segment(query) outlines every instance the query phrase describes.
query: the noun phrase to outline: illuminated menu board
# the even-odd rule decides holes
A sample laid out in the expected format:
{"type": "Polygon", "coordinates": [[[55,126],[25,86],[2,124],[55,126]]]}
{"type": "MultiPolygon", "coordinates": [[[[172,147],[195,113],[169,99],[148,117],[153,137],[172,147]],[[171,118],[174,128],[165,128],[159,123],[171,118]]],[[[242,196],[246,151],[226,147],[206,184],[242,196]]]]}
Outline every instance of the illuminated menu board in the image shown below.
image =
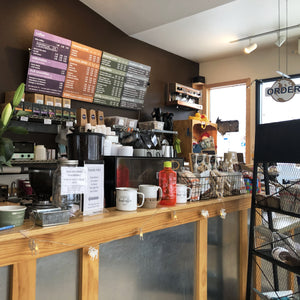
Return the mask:
{"type": "Polygon", "coordinates": [[[122,94],[121,99],[120,106],[133,109],[141,109],[143,106],[145,94],[148,86],[151,67],[138,63],[131,61],[129,61],[125,80],[122,94]]]}
{"type": "Polygon", "coordinates": [[[119,106],[121,98],[127,70],[129,61],[126,59],[104,52],[103,53],[99,73],[98,80],[95,92],[94,98],[94,102],[99,104],[113,106],[119,106]]]}
{"type": "Polygon", "coordinates": [[[70,50],[71,40],[66,39],[44,32],[35,29],[34,33],[32,47],[30,57],[26,83],[26,92],[35,92],[58,96],[62,95],[70,50]]]}
{"type": "Polygon", "coordinates": [[[93,48],[74,42],[72,42],[69,60],[64,88],[63,93],[63,97],[88,102],[92,102],[94,95],[97,82],[98,74],[99,70],[102,51],[93,48]]]}
{"type": "Polygon", "coordinates": [[[148,85],[151,67],[105,52],[84,45],[70,40],[37,30],[34,30],[33,40],[26,83],[26,91],[61,97],[104,105],[134,109],[140,109],[143,107],[146,90],[148,85]]]}

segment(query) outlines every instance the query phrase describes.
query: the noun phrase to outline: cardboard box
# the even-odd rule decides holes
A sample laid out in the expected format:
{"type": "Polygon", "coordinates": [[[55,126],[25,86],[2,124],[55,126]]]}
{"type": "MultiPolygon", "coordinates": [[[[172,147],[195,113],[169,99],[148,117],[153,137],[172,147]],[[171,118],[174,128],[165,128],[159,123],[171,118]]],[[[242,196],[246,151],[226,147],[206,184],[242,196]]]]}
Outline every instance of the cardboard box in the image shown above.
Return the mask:
{"type": "Polygon", "coordinates": [[[87,122],[87,110],[83,108],[80,108],[76,110],[76,117],[78,126],[85,126],[87,122]]]}
{"type": "Polygon", "coordinates": [[[56,107],[62,107],[62,98],[60,97],[53,97],[54,105],[56,107]]]}
{"type": "MultiPolygon", "coordinates": [[[[15,92],[16,91],[8,91],[6,92],[5,93],[5,103],[7,103],[12,102],[15,92]]],[[[25,94],[24,92],[22,99],[21,97],[21,102],[24,102],[25,100],[25,94]]]]}
{"type": "Polygon", "coordinates": [[[99,111],[99,110],[95,113],[97,113],[97,125],[104,125],[104,115],[103,111],[99,111]]]}
{"type": "Polygon", "coordinates": [[[76,109],[72,108],[70,110],[70,120],[74,122],[76,121],[76,109]]]}
{"type": "Polygon", "coordinates": [[[62,107],[65,108],[71,108],[71,99],[63,98],[62,101],[62,107]]]}
{"type": "Polygon", "coordinates": [[[50,106],[54,106],[54,97],[52,96],[45,95],[44,98],[44,104],[50,106]]]}
{"type": "Polygon", "coordinates": [[[62,108],[60,107],[55,107],[55,116],[57,120],[61,120],[62,118],[62,108]]]}
{"type": "Polygon", "coordinates": [[[64,120],[68,120],[70,116],[70,109],[68,108],[63,108],[62,111],[62,117],[64,120]]]}
{"type": "Polygon", "coordinates": [[[32,107],[34,105],[30,102],[24,102],[23,106],[23,110],[28,112],[32,112],[32,107]]]}
{"type": "MultiPolygon", "coordinates": [[[[5,103],[7,103],[12,102],[15,94],[15,91],[8,91],[6,92],[5,93],[5,103]]],[[[26,101],[25,100],[25,93],[24,93],[21,99],[22,102],[26,101]]]]}
{"type": "Polygon", "coordinates": [[[44,104],[44,96],[43,94],[31,93],[26,93],[25,96],[25,101],[34,103],[39,104],[44,104]]]}
{"type": "Polygon", "coordinates": [[[92,126],[96,126],[97,124],[96,111],[93,109],[89,109],[91,110],[87,110],[87,116],[88,124],[89,122],[92,126]]]}

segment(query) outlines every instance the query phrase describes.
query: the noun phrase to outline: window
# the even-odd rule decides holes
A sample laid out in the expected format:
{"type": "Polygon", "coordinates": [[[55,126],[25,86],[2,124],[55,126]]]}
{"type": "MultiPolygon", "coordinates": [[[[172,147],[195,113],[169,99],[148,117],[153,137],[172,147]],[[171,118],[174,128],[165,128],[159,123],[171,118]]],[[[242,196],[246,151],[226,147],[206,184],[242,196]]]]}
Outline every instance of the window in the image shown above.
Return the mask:
{"type": "MultiPolygon", "coordinates": [[[[291,120],[300,118],[300,94],[295,94],[291,100],[284,102],[278,102],[274,100],[271,96],[266,96],[266,89],[271,87],[279,78],[272,78],[268,79],[257,81],[257,89],[259,97],[257,103],[259,110],[257,113],[258,117],[257,122],[261,124],[291,120]]],[[[300,85],[300,75],[295,75],[291,78],[296,85],[300,85]]]]}
{"type": "Polygon", "coordinates": [[[218,132],[217,143],[217,156],[224,156],[224,153],[231,151],[243,153],[244,161],[249,162],[248,129],[248,122],[249,118],[247,109],[250,96],[247,87],[251,81],[247,79],[233,82],[224,83],[213,85],[207,85],[209,101],[209,119],[215,124],[218,117],[222,121],[239,120],[239,132],[229,132],[222,135],[218,132]]]}

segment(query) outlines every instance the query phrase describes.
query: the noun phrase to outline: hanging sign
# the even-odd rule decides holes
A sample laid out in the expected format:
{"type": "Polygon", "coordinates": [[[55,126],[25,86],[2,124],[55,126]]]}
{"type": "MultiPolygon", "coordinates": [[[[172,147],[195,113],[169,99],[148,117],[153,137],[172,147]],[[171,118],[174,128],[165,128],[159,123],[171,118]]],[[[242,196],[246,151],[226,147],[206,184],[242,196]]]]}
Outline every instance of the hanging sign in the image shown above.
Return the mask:
{"type": "Polygon", "coordinates": [[[296,93],[300,93],[300,85],[296,85],[293,80],[287,78],[283,78],[278,80],[273,84],[271,88],[266,88],[265,93],[266,96],[271,96],[275,101],[280,102],[286,102],[292,99],[296,93]]]}

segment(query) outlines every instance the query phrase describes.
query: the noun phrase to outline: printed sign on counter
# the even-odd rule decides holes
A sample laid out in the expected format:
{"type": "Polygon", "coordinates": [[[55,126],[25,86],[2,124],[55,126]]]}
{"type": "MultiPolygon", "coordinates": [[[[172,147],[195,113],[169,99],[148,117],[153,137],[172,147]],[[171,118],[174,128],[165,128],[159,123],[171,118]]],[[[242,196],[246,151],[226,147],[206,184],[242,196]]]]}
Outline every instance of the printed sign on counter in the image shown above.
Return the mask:
{"type": "Polygon", "coordinates": [[[83,215],[93,214],[103,210],[104,206],[104,164],[85,164],[85,168],[87,169],[87,187],[86,191],[84,195],[83,210],[83,215]]]}
{"type": "Polygon", "coordinates": [[[74,42],[72,42],[69,60],[64,88],[63,93],[63,97],[87,102],[92,102],[94,96],[99,70],[102,51],[74,42]]]}
{"type": "Polygon", "coordinates": [[[32,47],[31,51],[26,83],[26,92],[35,92],[58,96],[62,95],[65,79],[67,67],[71,44],[71,40],[70,40],[41,31],[35,29],[34,33],[32,47]]]}
{"type": "Polygon", "coordinates": [[[86,189],[86,169],[82,167],[61,167],[61,180],[64,184],[61,185],[61,195],[78,194],[84,194],[86,189]]]}
{"type": "Polygon", "coordinates": [[[121,97],[129,61],[126,59],[104,52],[102,57],[96,89],[94,97],[94,102],[99,104],[113,106],[119,106],[120,104],[121,97]]]}

